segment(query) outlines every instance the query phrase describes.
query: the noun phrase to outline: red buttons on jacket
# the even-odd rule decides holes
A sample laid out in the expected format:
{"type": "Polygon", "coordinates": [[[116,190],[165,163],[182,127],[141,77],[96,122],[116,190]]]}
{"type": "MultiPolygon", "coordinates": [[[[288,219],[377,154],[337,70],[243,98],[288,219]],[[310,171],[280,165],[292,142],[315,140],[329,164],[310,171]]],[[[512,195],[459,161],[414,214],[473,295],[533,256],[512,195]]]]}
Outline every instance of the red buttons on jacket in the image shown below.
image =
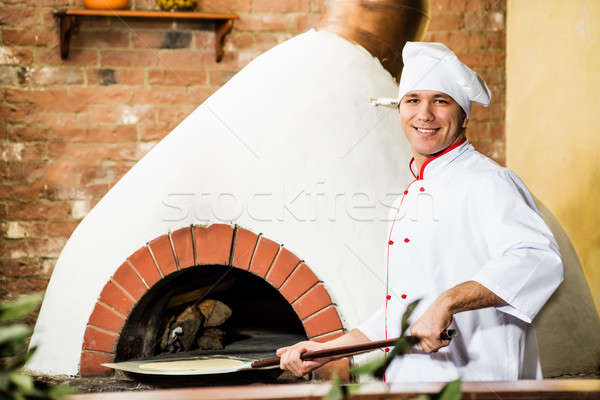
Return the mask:
{"type": "Polygon", "coordinates": [[[406,299],[407,297],[407,295],[406,294],[402,294],[401,297],[402,299],[406,299]]]}
{"type": "Polygon", "coordinates": [[[386,353],[390,351],[390,348],[388,347],[384,349],[386,350],[385,351],[386,353]]]}
{"type": "Polygon", "coordinates": [[[390,300],[391,298],[390,294],[389,296],[388,294],[386,297],[386,300],[390,300]]]}
{"type": "Polygon", "coordinates": [[[404,195],[408,194],[408,190],[405,190],[404,193],[404,195]]]}
{"type": "Polygon", "coordinates": [[[406,243],[410,242],[410,239],[409,238],[405,238],[404,241],[406,243]]]}
{"type": "Polygon", "coordinates": [[[389,245],[393,245],[394,243],[394,241],[390,240],[388,242],[389,245]]]}
{"type": "Polygon", "coordinates": [[[424,192],[425,190],[425,188],[424,187],[420,187],[419,191],[420,189],[420,192],[424,192]]]}

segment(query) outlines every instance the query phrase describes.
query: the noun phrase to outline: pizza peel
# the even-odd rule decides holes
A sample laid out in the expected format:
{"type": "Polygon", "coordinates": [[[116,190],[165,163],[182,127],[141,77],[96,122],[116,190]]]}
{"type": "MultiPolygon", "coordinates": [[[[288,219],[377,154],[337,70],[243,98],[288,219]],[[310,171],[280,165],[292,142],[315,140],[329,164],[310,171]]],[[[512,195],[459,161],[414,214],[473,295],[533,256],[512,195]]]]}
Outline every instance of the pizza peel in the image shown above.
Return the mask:
{"type": "MultiPolygon", "coordinates": [[[[136,360],[113,363],[103,363],[102,365],[114,369],[139,374],[162,375],[203,375],[231,373],[246,370],[252,370],[278,367],[280,362],[279,357],[256,360],[236,356],[224,355],[212,355],[210,356],[199,356],[180,358],[145,360],[136,360]]],[[[354,345],[336,347],[322,350],[305,352],[301,356],[301,360],[311,360],[319,358],[335,356],[346,357],[358,354],[375,349],[393,346],[399,338],[370,342],[354,345]]],[[[456,330],[449,330],[441,335],[440,339],[449,340],[456,335],[456,330]]]]}

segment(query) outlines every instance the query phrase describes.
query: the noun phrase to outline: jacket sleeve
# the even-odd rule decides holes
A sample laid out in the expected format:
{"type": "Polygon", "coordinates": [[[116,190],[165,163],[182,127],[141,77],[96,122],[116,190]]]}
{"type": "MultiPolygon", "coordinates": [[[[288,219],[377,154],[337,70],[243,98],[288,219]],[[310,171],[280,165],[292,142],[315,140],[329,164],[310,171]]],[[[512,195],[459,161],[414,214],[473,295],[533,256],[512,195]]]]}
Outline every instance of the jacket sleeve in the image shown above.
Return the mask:
{"type": "Polygon", "coordinates": [[[521,180],[509,170],[502,170],[483,182],[469,205],[475,218],[473,223],[489,252],[490,258],[472,279],[489,289],[505,301],[508,305],[497,307],[498,310],[512,315],[530,324],[536,315],[563,280],[563,267],[557,243],[549,229],[538,213],[533,198],[521,180]]]}

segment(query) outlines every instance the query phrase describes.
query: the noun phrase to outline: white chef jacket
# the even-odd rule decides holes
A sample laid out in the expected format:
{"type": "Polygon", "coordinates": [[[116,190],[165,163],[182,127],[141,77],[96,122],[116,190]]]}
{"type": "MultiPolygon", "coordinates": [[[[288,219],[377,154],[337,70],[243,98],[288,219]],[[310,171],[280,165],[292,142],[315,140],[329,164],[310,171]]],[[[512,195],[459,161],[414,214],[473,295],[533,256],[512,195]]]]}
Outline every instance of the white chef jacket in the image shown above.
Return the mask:
{"type": "Polygon", "coordinates": [[[387,293],[381,295],[385,305],[358,328],[370,339],[381,340],[399,336],[401,318],[407,304],[418,298],[422,299],[410,320],[413,324],[441,293],[465,281],[473,280],[486,287],[506,302],[506,306],[455,313],[451,327],[459,332],[449,345],[430,355],[416,350],[393,361],[386,373],[387,382],[416,381],[449,381],[459,377],[465,380],[502,380],[533,379],[542,377],[532,320],[563,279],[563,267],[558,247],[550,231],[538,213],[532,197],[523,183],[513,172],[498,165],[478,152],[465,140],[450,147],[437,157],[428,160],[419,171],[415,171],[412,160],[410,166],[415,178],[393,205],[386,254],[387,293]]]}

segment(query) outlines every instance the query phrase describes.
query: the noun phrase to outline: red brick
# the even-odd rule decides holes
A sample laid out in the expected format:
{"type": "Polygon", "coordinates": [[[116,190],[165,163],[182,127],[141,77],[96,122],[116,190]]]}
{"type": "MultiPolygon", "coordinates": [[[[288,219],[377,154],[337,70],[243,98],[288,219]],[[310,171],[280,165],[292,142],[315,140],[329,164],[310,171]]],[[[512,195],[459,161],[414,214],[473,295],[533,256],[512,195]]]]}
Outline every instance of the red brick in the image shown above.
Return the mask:
{"type": "MultiPolygon", "coordinates": [[[[47,189],[46,195],[49,200],[86,200],[99,199],[105,195],[108,190],[108,186],[104,184],[90,185],[86,187],[77,187],[69,186],[62,182],[54,182],[47,189]]],[[[79,218],[76,215],[75,218],[79,218]]]]}
{"type": "Polygon", "coordinates": [[[139,126],[140,140],[145,141],[155,141],[160,140],[166,136],[171,130],[173,130],[178,123],[171,124],[165,123],[166,124],[154,125],[147,125],[139,126]]]}
{"type": "Polygon", "coordinates": [[[90,324],[115,333],[119,333],[124,325],[125,320],[119,315],[117,313],[101,303],[96,303],[96,304],[88,322],[90,324]]]}
{"type": "Polygon", "coordinates": [[[222,86],[238,72],[236,71],[214,70],[209,72],[209,80],[211,85],[214,86],[222,86]]]}
{"type": "Polygon", "coordinates": [[[505,64],[505,52],[481,52],[479,53],[462,54],[460,57],[461,61],[466,64],[470,67],[503,67],[505,64]]]}
{"type": "Polygon", "coordinates": [[[39,279],[28,277],[23,279],[0,280],[0,298],[6,297],[6,294],[10,294],[13,296],[21,294],[28,294],[37,292],[41,292],[45,291],[48,283],[48,279],[39,279]]]}
{"type": "Polygon", "coordinates": [[[311,340],[323,343],[326,342],[333,340],[344,335],[346,333],[343,331],[339,331],[335,332],[323,335],[316,338],[311,339],[311,340]]]}
{"type": "Polygon", "coordinates": [[[192,36],[190,32],[169,30],[169,31],[134,32],[132,39],[133,39],[132,45],[136,48],[154,48],[158,49],[165,48],[167,49],[172,48],[190,48],[192,36]]]}
{"type": "Polygon", "coordinates": [[[37,160],[39,161],[11,162],[6,165],[12,182],[30,182],[28,183],[36,182],[46,178],[47,169],[49,162],[45,160],[37,160]]]}
{"type": "Polygon", "coordinates": [[[306,264],[301,264],[291,275],[279,290],[281,294],[285,297],[288,302],[292,303],[295,301],[309,289],[315,285],[318,281],[318,279],[306,264]]]}
{"type": "Polygon", "coordinates": [[[13,239],[18,238],[46,238],[46,222],[44,221],[37,222],[15,221],[4,221],[0,223],[1,229],[5,238],[13,239]]]}
{"type": "Polygon", "coordinates": [[[316,28],[317,27],[321,17],[319,14],[301,14],[295,16],[291,24],[291,32],[295,34],[303,33],[312,28],[316,28]]]}
{"type": "Polygon", "coordinates": [[[279,288],[292,272],[299,263],[302,260],[288,250],[284,248],[282,248],[275,260],[274,264],[267,273],[266,280],[272,284],[275,288],[279,288]]]}
{"type": "Polygon", "coordinates": [[[259,15],[255,14],[249,14],[243,16],[235,22],[235,30],[240,31],[267,32],[272,31],[287,31],[290,24],[290,19],[288,15],[270,14],[259,15]]]}
{"type": "Polygon", "coordinates": [[[75,143],[104,143],[133,142],[137,140],[137,131],[135,126],[127,125],[115,125],[109,126],[105,125],[101,125],[93,128],[82,128],[66,129],[62,133],[67,141],[75,143]]]}
{"type": "Polygon", "coordinates": [[[292,304],[293,307],[300,319],[304,319],[311,315],[328,306],[331,305],[331,298],[322,284],[318,284],[312,288],[305,294],[292,304]]]}
{"type": "MultiPolygon", "coordinates": [[[[212,52],[214,48],[216,40],[216,36],[213,30],[205,30],[197,31],[193,33],[194,48],[198,50],[203,50],[208,52],[212,52]]],[[[236,20],[235,25],[236,23],[236,30],[239,30],[238,24],[240,20],[236,20]]]]}
{"type": "Polygon", "coordinates": [[[102,50],[100,54],[101,60],[101,65],[104,67],[152,67],[157,65],[158,61],[157,51],[151,50],[102,50]]]}
{"type": "Polygon", "coordinates": [[[248,49],[253,47],[254,41],[254,34],[243,32],[238,33],[234,33],[227,36],[225,50],[228,51],[238,51],[248,49]]]}
{"type": "Polygon", "coordinates": [[[80,376],[97,376],[108,375],[112,374],[113,370],[109,368],[105,367],[100,364],[105,363],[109,363],[113,361],[113,354],[86,351],[82,351],[79,369],[80,376]]]}
{"type": "Polygon", "coordinates": [[[243,228],[237,227],[232,265],[243,270],[248,270],[258,238],[258,236],[252,232],[243,228]]]}
{"type": "Polygon", "coordinates": [[[149,242],[149,247],[151,248],[152,252],[159,267],[162,272],[163,276],[166,276],[173,272],[177,271],[177,268],[175,259],[168,235],[163,235],[149,242]]]}
{"type": "Polygon", "coordinates": [[[488,12],[483,14],[479,13],[467,13],[465,16],[465,30],[486,31],[501,31],[505,30],[505,18],[503,12],[488,12]]]}
{"type": "Polygon", "coordinates": [[[162,51],[159,56],[159,65],[161,68],[176,69],[191,69],[195,68],[199,69],[211,65],[214,61],[214,53],[207,53],[203,51],[179,50],[162,51]]]}
{"type": "Polygon", "coordinates": [[[490,106],[486,107],[481,106],[477,106],[472,108],[471,117],[473,120],[484,121],[500,121],[504,120],[504,108],[502,104],[496,104],[492,103],[490,106]]]}
{"type": "Polygon", "coordinates": [[[490,138],[494,141],[500,141],[504,142],[505,138],[505,126],[504,122],[493,122],[489,124],[489,130],[490,138]]]}
{"type": "Polygon", "coordinates": [[[223,224],[213,224],[208,227],[198,226],[194,226],[194,238],[196,249],[196,260],[198,265],[229,265],[229,261],[232,241],[233,230],[231,226],[223,224]]]}
{"type": "Polygon", "coordinates": [[[70,237],[72,233],[80,222],[78,219],[73,221],[52,221],[48,222],[48,237],[70,237]]]}
{"type": "Polygon", "coordinates": [[[462,15],[450,14],[452,15],[438,15],[431,17],[429,28],[428,27],[429,31],[459,30],[463,28],[464,23],[462,15]]]}
{"type": "Polygon", "coordinates": [[[148,70],[148,84],[154,86],[184,86],[203,85],[207,83],[207,75],[205,71],[187,70],[148,70]]]}
{"type": "Polygon", "coordinates": [[[36,64],[41,65],[52,65],[75,66],[94,66],[98,65],[99,56],[97,50],[75,48],[70,50],[68,59],[61,59],[59,50],[56,48],[40,48],[35,50],[34,59],[36,64]]]}
{"type": "Polygon", "coordinates": [[[12,183],[13,184],[0,184],[0,200],[12,200],[29,201],[40,200],[44,197],[45,191],[44,185],[39,183],[32,184],[20,185],[12,183]]]}
{"type": "Polygon", "coordinates": [[[2,30],[2,40],[4,44],[20,46],[43,46],[54,47],[58,45],[58,34],[56,30],[46,29],[9,29],[7,28],[2,30]]]}
{"type": "Polygon", "coordinates": [[[489,138],[489,132],[488,123],[482,122],[477,121],[479,120],[471,120],[468,125],[467,132],[469,140],[478,139],[489,138]]]}
{"type": "Polygon", "coordinates": [[[138,300],[145,294],[148,289],[137,274],[131,267],[127,261],[119,267],[113,276],[114,281],[115,281],[124,289],[137,300],[138,300]]]}
{"type": "Polygon", "coordinates": [[[69,204],[65,202],[54,202],[52,203],[8,204],[8,217],[12,220],[42,220],[65,219],[70,217],[71,209],[69,204]]]}
{"type": "Polygon", "coordinates": [[[46,158],[46,144],[37,142],[31,143],[0,143],[0,154],[4,161],[26,161],[41,160],[46,158]]]}
{"type": "Polygon", "coordinates": [[[126,105],[104,106],[98,105],[92,107],[93,119],[100,123],[105,123],[131,125],[145,123],[155,123],[155,113],[154,106],[150,105],[138,105],[130,106],[126,105]]]}
{"type": "Polygon", "coordinates": [[[0,47],[0,65],[17,65],[21,66],[26,65],[30,65],[33,60],[33,54],[31,50],[27,49],[6,47],[0,47]]]}
{"type": "Polygon", "coordinates": [[[229,12],[233,11],[242,12],[249,12],[251,9],[252,0],[204,0],[202,3],[202,10],[208,12],[212,11],[223,12],[229,12]]]}
{"type": "Polygon", "coordinates": [[[190,97],[192,103],[198,105],[205,101],[208,98],[215,92],[214,88],[195,87],[189,89],[189,93],[190,97]]]}
{"type": "Polygon", "coordinates": [[[257,12],[280,13],[303,12],[310,12],[310,0],[255,0],[254,5],[254,11],[257,12]]]}
{"type": "Polygon", "coordinates": [[[157,107],[157,119],[159,123],[174,123],[183,121],[188,115],[192,113],[196,107],[195,105],[178,105],[176,106],[163,106],[157,107]]]}
{"type": "Polygon", "coordinates": [[[69,88],[69,96],[72,96],[87,104],[125,104],[130,102],[132,97],[132,89],[125,87],[106,87],[102,88],[69,88]]]}
{"type": "Polygon", "coordinates": [[[105,85],[106,79],[102,79],[106,76],[106,71],[110,71],[111,77],[114,77],[115,84],[132,86],[145,84],[145,71],[137,69],[125,69],[120,68],[116,69],[88,69],[86,73],[87,75],[87,81],[88,85],[105,85]]]}
{"type": "Polygon", "coordinates": [[[104,303],[113,308],[122,314],[127,316],[134,305],[134,301],[122,290],[111,281],[109,281],[104,287],[100,295],[99,299],[104,303]]]}
{"type": "Polygon", "coordinates": [[[136,104],[187,104],[190,102],[185,88],[180,87],[176,88],[160,88],[152,87],[151,89],[141,88],[134,90],[133,101],[136,104]]]}
{"type": "Polygon", "coordinates": [[[83,344],[82,348],[85,350],[89,350],[98,351],[109,353],[114,352],[118,336],[115,334],[111,334],[98,329],[91,326],[87,326],[84,336],[83,344]]]}
{"type": "Polygon", "coordinates": [[[40,8],[24,7],[8,7],[4,6],[0,8],[0,25],[10,26],[11,25],[15,25],[20,27],[33,26],[39,25],[41,23],[40,8]]]}
{"type": "Polygon", "coordinates": [[[172,232],[171,237],[176,256],[181,270],[195,265],[193,249],[192,233],[190,227],[186,227],[178,230],[174,232],[172,232]]]}
{"type": "Polygon", "coordinates": [[[47,85],[81,85],[84,81],[82,69],[70,68],[36,67],[29,70],[26,74],[24,83],[28,83],[34,85],[38,85],[42,86],[47,85]]]}
{"type": "Polygon", "coordinates": [[[144,246],[139,249],[128,258],[131,263],[149,287],[151,287],[162,278],[148,249],[144,246]]]}
{"type": "Polygon", "coordinates": [[[263,278],[271,266],[279,250],[280,246],[276,243],[268,239],[263,236],[261,236],[258,243],[249,271],[263,278]]]}
{"type": "Polygon", "coordinates": [[[71,43],[71,48],[85,47],[100,48],[126,48],[130,46],[129,31],[107,30],[97,30],[89,31],[81,30],[72,36],[71,43]]]}
{"type": "Polygon", "coordinates": [[[343,329],[342,323],[334,306],[331,306],[307,318],[303,323],[307,336],[310,338],[338,330],[343,329]]]}
{"type": "MultiPolygon", "coordinates": [[[[169,19],[145,18],[133,18],[127,20],[127,25],[130,30],[136,32],[138,31],[155,29],[160,30],[168,30],[172,29],[174,24],[174,20],[169,19]]],[[[112,21],[113,23],[116,21],[112,21]]]]}
{"type": "Polygon", "coordinates": [[[34,277],[39,275],[41,271],[41,265],[38,258],[20,258],[15,260],[7,259],[0,259],[0,276],[5,277],[17,278],[34,277]]]}

